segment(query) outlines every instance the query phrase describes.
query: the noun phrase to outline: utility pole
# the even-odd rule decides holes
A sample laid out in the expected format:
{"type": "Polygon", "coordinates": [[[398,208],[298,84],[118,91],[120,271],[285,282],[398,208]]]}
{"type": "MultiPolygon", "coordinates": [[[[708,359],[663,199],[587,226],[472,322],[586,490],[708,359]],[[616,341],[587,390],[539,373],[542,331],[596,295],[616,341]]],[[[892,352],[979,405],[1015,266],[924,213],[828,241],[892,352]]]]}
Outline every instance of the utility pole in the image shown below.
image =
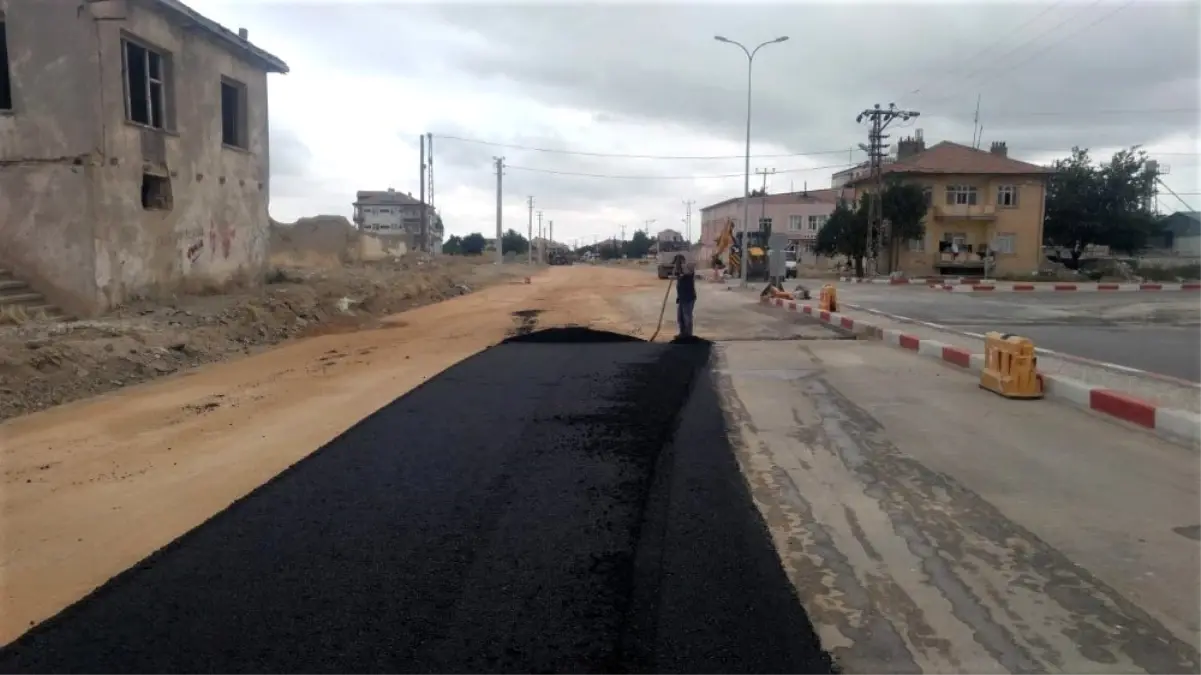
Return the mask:
{"type": "Polygon", "coordinates": [[[529,214],[528,213],[527,236],[528,240],[527,255],[527,264],[533,264],[533,231],[532,226],[533,222],[534,196],[528,196],[527,203],[529,214]]]}
{"type": "Polygon", "coordinates": [[[875,276],[877,265],[877,248],[884,237],[882,211],[883,177],[882,165],[887,153],[888,144],[883,141],[890,136],[883,133],[887,126],[896,119],[908,120],[920,116],[919,112],[899,109],[891,102],[888,108],[883,108],[878,104],[860,113],[855,120],[860,124],[866,119],[870,120],[869,143],[866,149],[869,155],[871,173],[875,186],[875,193],[870,193],[867,241],[867,261],[868,269],[864,272],[868,277],[875,276]]]}
{"type": "MultiPolygon", "coordinates": [[[[543,221],[543,213],[540,209],[537,213],[538,225],[538,263],[544,263],[542,246],[541,242],[543,229],[542,219],[543,221]]],[[[531,241],[531,246],[533,246],[535,242],[531,241]]]]}
{"type": "Polygon", "coordinates": [[[554,243],[553,226],[553,220],[548,220],[548,247],[553,247],[554,243]]]}
{"type": "Polygon", "coordinates": [[[759,221],[759,226],[758,230],[763,228],[763,222],[765,218],[766,196],[766,191],[767,177],[775,173],[777,169],[773,168],[768,168],[766,169],[756,169],[755,173],[763,176],[763,182],[761,192],[761,215],[759,221]]]}
{"type": "Polygon", "coordinates": [[[685,200],[684,203],[686,209],[685,219],[686,239],[690,245],[692,243],[691,230],[692,205],[695,203],[694,200],[685,200]]]}
{"type": "Polygon", "coordinates": [[[496,192],[496,246],[497,264],[503,264],[503,244],[502,221],[502,207],[503,199],[502,180],[504,165],[504,157],[495,157],[497,187],[496,192]]]}
{"type": "MultiPolygon", "coordinates": [[[[426,134],[427,142],[428,186],[428,208],[431,216],[436,217],[437,212],[436,210],[434,194],[434,161],[433,138],[432,132],[426,134]]],[[[422,247],[427,252],[432,252],[432,240],[430,230],[433,222],[428,222],[423,238],[422,247]]]]}
{"type": "Polygon", "coordinates": [[[419,137],[420,145],[420,177],[419,198],[421,205],[421,211],[417,247],[418,251],[424,251],[424,243],[426,239],[428,224],[428,210],[426,196],[426,180],[427,176],[426,149],[426,137],[424,134],[419,137]]]}

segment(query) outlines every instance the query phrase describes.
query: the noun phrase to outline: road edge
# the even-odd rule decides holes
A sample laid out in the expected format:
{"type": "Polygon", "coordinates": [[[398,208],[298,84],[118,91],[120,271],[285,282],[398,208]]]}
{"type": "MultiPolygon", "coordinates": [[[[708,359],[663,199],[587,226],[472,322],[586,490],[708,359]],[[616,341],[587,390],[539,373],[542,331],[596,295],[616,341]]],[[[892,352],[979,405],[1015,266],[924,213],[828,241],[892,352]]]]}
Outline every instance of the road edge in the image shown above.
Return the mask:
{"type": "MultiPolygon", "coordinates": [[[[1174,441],[1187,443],[1196,450],[1201,442],[1201,414],[1159,406],[1123,392],[1093,385],[1072,378],[1042,374],[1046,397],[1064,401],[1086,410],[1150,431],[1156,435],[1174,441]]],[[[811,304],[800,303],[779,298],[761,298],[759,303],[811,316],[826,324],[863,334],[869,337],[961,369],[978,376],[984,364],[984,355],[935,340],[925,339],[894,329],[885,329],[874,324],[835,312],[824,311],[811,304]]]]}

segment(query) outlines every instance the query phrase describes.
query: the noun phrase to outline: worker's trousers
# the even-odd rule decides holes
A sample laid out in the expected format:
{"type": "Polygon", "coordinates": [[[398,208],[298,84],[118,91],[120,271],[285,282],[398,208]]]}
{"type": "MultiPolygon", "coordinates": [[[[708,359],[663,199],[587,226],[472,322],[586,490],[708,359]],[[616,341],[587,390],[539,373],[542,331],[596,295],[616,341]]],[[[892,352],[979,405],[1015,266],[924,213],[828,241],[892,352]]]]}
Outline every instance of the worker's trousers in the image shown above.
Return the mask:
{"type": "Polygon", "coordinates": [[[678,335],[686,337],[691,337],[693,333],[693,313],[695,304],[695,300],[679,300],[677,306],[677,311],[678,335]]]}

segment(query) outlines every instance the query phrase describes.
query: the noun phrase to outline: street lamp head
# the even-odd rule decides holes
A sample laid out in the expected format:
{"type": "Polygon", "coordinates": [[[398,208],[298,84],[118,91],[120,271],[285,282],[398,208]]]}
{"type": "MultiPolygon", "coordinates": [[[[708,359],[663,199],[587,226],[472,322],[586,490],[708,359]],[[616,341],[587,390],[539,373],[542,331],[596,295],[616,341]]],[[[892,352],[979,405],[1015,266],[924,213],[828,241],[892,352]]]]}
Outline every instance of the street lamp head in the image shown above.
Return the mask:
{"type": "Polygon", "coordinates": [[[782,36],[777,38],[772,42],[779,43],[784,42],[790,39],[789,38],[788,36],[782,36]]]}
{"type": "Polygon", "coordinates": [[[714,39],[721,42],[731,42],[728,38],[718,35],[714,35],[714,39]]]}

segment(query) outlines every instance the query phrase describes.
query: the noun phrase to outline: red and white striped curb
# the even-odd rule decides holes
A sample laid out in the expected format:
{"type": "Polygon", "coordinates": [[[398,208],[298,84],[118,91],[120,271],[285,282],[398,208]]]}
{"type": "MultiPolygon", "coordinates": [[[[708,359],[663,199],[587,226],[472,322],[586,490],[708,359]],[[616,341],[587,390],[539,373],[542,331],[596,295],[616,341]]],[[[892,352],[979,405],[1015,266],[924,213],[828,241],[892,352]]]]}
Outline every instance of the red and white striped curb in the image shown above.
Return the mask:
{"type": "Polygon", "coordinates": [[[841,277],[838,281],[846,283],[888,285],[917,285],[924,284],[933,289],[957,292],[1084,292],[1181,291],[1201,290],[1201,282],[1165,283],[1071,283],[1049,282],[1029,283],[958,279],[886,278],[865,278],[841,277]]]}
{"type": "MultiPolygon", "coordinates": [[[[1073,404],[1150,430],[1159,435],[1195,443],[1201,441],[1201,415],[1192,412],[1162,407],[1118,391],[1092,385],[1066,377],[1042,374],[1045,397],[1061,399],[1073,404]]],[[[938,341],[922,338],[894,329],[882,329],[873,324],[834,312],[822,311],[813,305],[780,299],[764,298],[763,303],[817,317],[820,321],[849,330],[863,330],[878,336],[886,343],[958,367],[978,376],[983,369],[984,355],[938,341]]]]}
{"type": "Polygon", "coordinates": [[[1192,291],[1201,290],[1201,283],[1187,282],[1185,283],[1090,283],[1086,284],[1068,283],[1035,284],[1029,283],[968,283],[935,285],[931,288],[952,292],[1117,292],[1160,291],[1192,291]]]}

